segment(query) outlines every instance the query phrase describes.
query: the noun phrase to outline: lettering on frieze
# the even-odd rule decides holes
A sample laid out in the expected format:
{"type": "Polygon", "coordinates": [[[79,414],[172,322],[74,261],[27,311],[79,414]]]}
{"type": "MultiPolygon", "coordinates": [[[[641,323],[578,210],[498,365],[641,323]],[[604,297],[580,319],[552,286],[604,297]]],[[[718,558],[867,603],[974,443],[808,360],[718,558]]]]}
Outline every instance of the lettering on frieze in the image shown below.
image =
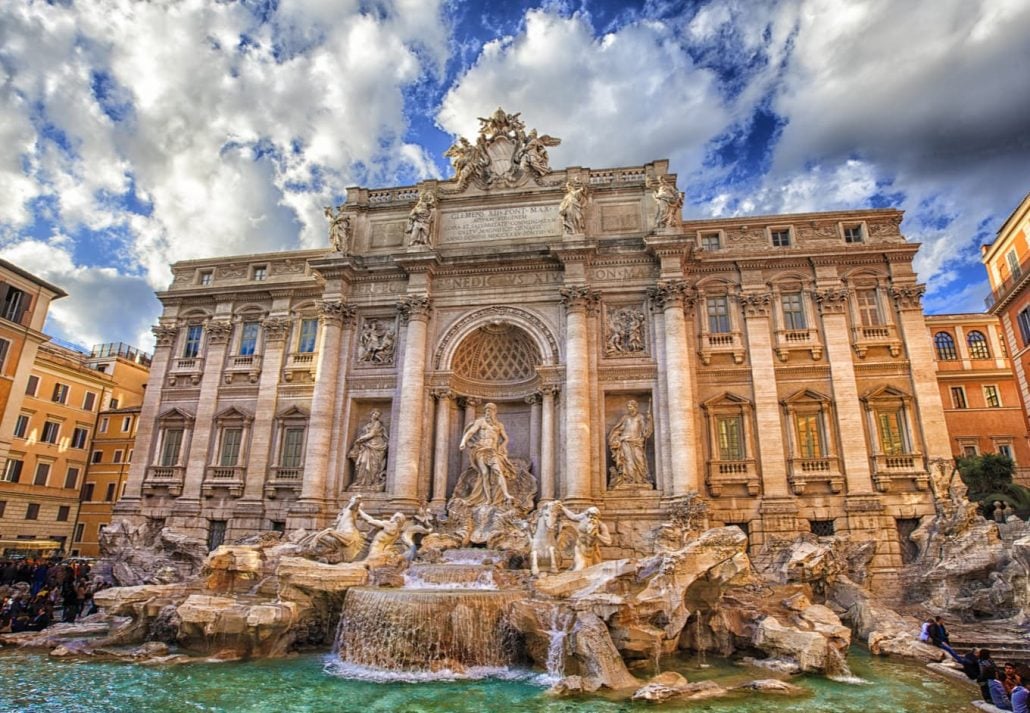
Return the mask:
{"type": "Polygon", "coordinates": [[[506,273],[438,277],[434,284],[434,289],[441,291],[504,287],[528,287],[559,284],[563,281],[562,273],[555,271],[548,272],[506,273]]]}
{"type": "Polygon", "coordinates": [[[520,239],[559,236],[559,228],[557,207],[552,205],[536,205],[446,212],[441,215],[440,235],[443,242],[461,242],[520,239]]]}
{"type": "Polygon", "coordinates": [[[651,265],[630,265],[628,266],[600,267],[593,269],[591,278],[595,281],[618,281],[630,279],[645,279],[655,277],[655,268],[651,265]]]}

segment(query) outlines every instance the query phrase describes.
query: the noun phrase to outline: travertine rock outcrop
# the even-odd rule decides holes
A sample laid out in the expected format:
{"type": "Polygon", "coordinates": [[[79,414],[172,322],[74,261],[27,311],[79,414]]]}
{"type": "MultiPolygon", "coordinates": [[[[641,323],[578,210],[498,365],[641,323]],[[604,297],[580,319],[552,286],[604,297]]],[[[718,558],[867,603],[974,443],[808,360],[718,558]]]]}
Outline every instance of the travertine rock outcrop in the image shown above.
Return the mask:
{"type": "Polygon", "coordinates": [[[150,520],[141,525],[135,527],[126,521],[118,521],[106,527],[100,535],[100,549],[102,557],[93,575],[121,586],[131,586],[143,584],[159,584],[186,581],[199,573],[208,555],[207,544],[201,540],[163,526],[158,522],[150,520]]]}

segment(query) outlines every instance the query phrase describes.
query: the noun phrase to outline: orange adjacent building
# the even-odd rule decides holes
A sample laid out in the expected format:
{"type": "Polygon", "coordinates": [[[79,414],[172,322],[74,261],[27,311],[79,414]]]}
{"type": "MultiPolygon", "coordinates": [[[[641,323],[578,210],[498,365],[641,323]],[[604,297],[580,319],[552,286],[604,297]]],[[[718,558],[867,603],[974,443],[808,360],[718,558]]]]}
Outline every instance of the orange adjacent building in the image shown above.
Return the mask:
{"type": "Polygon", "coordinates": [[[992,452],[1008,455],[1017,465],[1017,477],[1026,478],[1030,473],[1030,443],[1017,381],[1003,339],[1001,321],[995,316],[987,314],[952,314],[927,316],[926,321],[933,343],[936,366],[942,401],[953,453],[958,457],[992,452]]]}
{"type": "Polygon", "coordinates": [[[5,472],[7,456],[11,446],[13,429],[19,415],[22,400],[39,346],[50,339],[42,331],[51,301],[67,296],[63,290],[27,272],[7,261],[0,259],[0,473],[5,472]]]}
{"type": "Polygon", "coordinates": [[[1025,422],[1030,427],[1030,310],[1030,194],[1027,194],[998,230],[994,241],[981,247],[981,259],[986,267],[992,292],[988,299],[988,313],[999,318],[1004,341],[1011,359],[1025,422]]]}

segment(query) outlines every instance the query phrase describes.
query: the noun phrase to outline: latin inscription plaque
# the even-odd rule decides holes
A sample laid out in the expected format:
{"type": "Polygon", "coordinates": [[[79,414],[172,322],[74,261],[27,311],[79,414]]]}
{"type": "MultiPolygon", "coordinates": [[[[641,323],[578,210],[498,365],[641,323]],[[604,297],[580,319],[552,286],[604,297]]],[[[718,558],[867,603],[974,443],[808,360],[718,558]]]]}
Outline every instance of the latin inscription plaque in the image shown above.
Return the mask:
{"type": "Polygon", "coordinates": [[[521,239],[559,236],[559,228],[557,207],[553,205],[525,206],[446,212],[441,215],[441,225],[440,238],[446,242],[462,242],[521,239]]]}

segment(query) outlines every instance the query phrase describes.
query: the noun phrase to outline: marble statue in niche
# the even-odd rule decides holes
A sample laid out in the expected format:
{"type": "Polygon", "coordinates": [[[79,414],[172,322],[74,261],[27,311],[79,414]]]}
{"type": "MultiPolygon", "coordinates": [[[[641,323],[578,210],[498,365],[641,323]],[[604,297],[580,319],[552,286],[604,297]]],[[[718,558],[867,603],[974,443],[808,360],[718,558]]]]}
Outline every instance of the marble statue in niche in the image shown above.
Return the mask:
{"type": "Polygon", "coordinates": [[[464,499],[471,506],[486,504],[504,507],[512,504],[513,498],[508,489],[508,481],[515,477],[515,468],[509,459],[507,451],[508,437],[505,427],[496,417],[496,404],[489,403],[484,406],[485,415],[475,420],[465,431],[459,445],[459,450],[470,449],[470,461],[478,472],[479,478],[469,494],[464,499]]]}
{"type": "Polygon", "coordinates": [[[381,491],[385,488],[386,463],[389,437],[386,429],[381,420],[380,410],[372,410],[368,421],[362,429],[349,450],[348,455],[354,462],[354,476],[350,490],[364,490],[381,491]]]}
{"type": "Polygon", "coordinates": [[[631,399],[626,405],[626,410],[624,414],[608,433],[608,443],[613,464],[609,470],[610,481],[608,486],[613,489],[624,487],[653,487],[647,461],[646,442],[653,432],[653,424],[648,415],[640,412],[637,402],[631,399]]]}
{"type": "Polygon", "coordinates": [[[606,339],[606,353],[611,356],[641,353],[645,351],[644,332],[645,316],[642,310],[632,306],[608,310],[606,325],[607,334],[606,339]]]}
{"type": "Polygon", "coordinates": [[[394,325],[377,319],[369,319],[364,321],[359,339],[358,361],[363,364],[376,365],[389,365],[393,363],[396,339],[394,325]]]}

